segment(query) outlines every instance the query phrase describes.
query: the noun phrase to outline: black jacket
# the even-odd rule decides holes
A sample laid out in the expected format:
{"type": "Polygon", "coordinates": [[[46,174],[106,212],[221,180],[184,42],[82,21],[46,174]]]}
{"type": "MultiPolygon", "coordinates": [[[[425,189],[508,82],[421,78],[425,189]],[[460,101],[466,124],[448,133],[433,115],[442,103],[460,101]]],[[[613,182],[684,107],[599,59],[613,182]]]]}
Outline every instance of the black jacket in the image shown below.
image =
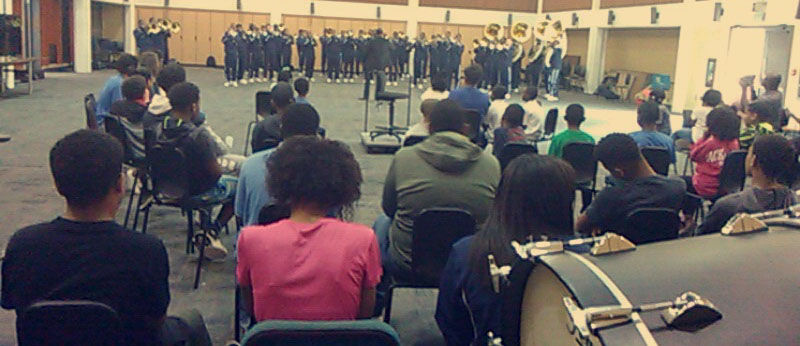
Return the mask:
{"type": "Polygon", "coordinates": [[[389,41],[381,37],[371,39],[367,46],[367,51],[366,55],[365,68],[367,71],[376,70],[381,70],[390,65],[390,50],[391,46],[389,41]]]}

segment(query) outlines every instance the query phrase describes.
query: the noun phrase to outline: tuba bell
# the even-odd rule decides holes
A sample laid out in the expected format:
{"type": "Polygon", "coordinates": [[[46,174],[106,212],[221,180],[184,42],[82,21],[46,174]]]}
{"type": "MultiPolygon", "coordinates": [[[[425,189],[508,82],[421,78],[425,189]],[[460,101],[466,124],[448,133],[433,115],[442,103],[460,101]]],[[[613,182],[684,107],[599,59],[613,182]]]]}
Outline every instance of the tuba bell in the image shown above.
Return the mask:
{"type": "Polygon", "coordinates": [[[500,31],[502,30],[502,26],[500,24],[494,23],[490,23],[484,27],[484,37],[491,41],[496,41],[500,39],[501,35],[500,31]]]}
{"type": "Polygon", "coordinates": [[[159,26],[162,31],[167,31],[170,29],[172,22],[168,19],[160,19],[158,23],[159,26]]]}
{"type": "Polygon", "coordinates": [[[150,23],[148,27],[148,34],[157,34],[161,31],[160,26],[156,23],[150,23]]]}
{"type": "Polygon", "coordinates": [[[530,25],[523,22],[519,22],[514,24],[511,28],[511,38],[518,43],[523,44],[530,40],[532,36],[532,31],[530,25]]]}
{"type": "Polygon", "coordinates": [[[181,24],[178,22],[172,22],[169,28],[170,32],[173,34],[179,34],[182,28],[181,24]]]}

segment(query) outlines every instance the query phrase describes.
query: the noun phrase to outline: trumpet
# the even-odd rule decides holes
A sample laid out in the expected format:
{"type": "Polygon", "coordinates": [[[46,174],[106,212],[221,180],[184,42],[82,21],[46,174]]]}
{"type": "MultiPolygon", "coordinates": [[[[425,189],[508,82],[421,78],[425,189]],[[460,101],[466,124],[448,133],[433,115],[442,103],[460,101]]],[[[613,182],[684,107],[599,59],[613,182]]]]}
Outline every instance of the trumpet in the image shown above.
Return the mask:
{"type": "Polygon", "coordinates": [[[148,34],[158,34],[161,30],[161,29],[157,23],[153,23],[148,26],[148,31],[147,29],[148,34]]]}
{"type": "Polygon", "coordinates": [[[158,24],[162,31],[167,31],[169,30],[171,25],[171,21],[168,19],[161,19],[158,24]]]}
{"type": "Polygon", "coordinates": [[[178,22],[171,22],[170,26],[169,27],[169,31],[173,34],[179,34],[182,28],[181,24],[178,22]]]}

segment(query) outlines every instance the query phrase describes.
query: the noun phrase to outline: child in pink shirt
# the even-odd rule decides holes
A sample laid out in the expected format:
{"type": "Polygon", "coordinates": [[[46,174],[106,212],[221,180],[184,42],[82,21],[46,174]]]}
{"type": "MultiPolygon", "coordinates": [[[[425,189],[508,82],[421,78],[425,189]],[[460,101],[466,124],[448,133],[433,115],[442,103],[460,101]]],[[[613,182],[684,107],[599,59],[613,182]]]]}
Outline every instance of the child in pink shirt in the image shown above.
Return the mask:
{"type": "Polygon", "coordinates": [[[362,179],[359,166],[350,150],[342,143],[309,136],[297,136],[284,141],[267,163],[269,170],[268,187],[276,203],[289,206],[291,213],[290,218],[265,226],[253,226],[243,229],[238,240],[237,280],[242,290],[245,304],[258,321],[273,319],[304,320],[348,320],[371,317],[375,302],[376,287],[382,275],[380,252],[374,232],[368,227],[325,217],[329,210],[351,211],[353,203],[359,198],[362,179]]]}
{"type": "Polygon", "coordinates": [[[709,198],[714,198],[718,194],[719,177],[726,155],[740,147],[738,142],[740,121],[734,110],[728,107],[723,107],[712,110],[708,115],[707,120],[708,132],[691,147],[690,158],[695,164],[695,173],[691,180],[691,184],[686,183],[689,191],[702,197],[709,198]]]}

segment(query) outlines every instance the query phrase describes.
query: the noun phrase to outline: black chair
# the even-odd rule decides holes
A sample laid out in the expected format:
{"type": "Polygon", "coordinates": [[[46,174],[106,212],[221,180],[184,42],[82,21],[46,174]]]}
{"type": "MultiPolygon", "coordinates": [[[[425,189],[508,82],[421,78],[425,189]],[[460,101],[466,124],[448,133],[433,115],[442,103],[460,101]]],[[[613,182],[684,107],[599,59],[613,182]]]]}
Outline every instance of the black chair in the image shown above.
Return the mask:
{"type": "Polygon", "coordinates": [[[406,136],[403,142],[403,147],[413,146],[414,145],[419,143],[423,141],[428,137],[426,136],[406,136]]]}
{"type": "Polygon", "coordinates": [[[678,238],[678,233],[681,226],[680,216],[674,210],[667,208],[640,208],[633,211],[627,215],[625,222],[625,229],[617,231],[633,243],[639,245],[654,242],[678,238]]]}
{"type": "MultiPolygon", "coordinates": [[[[138,220],[139,208],[141,207],[143,196],[150,193],[146,191],[147,185],[146,181],[147,177],[148,165],[145,152],[145,147],[142,130],[136,128],[126,120],[118,116],[112,114],[104,120],[105,131],[120,141],[124,150],[123,164],[136,169],[136,173],[130,193],[123,226],[127,228],[133,203],[134,194],[137,184],[140,188],[140,192],[136,207],[132,230],[136,230],[138,220]]],[[[146,232],[145,228],[142,232],[146,232]]]]}
{"type": "Polygon", "coordinates": [[[375,100],[378,101],[386,101],[389,105],[389,121],[388,126],[377,126],[374,130],[370,132],[370,137],[373,141],[378,136],[386,135],[391,136],[396,138],[398,142],[402,142],[402,133],[407,129],[405,128],[394,125],[394,119],[395,103],[397,100],[410,98],[408,94],[385,91],[386,79],[385,73],[381,72],[377,73],[376,81],[375,100]]]}
{"type": "Polygon", "coordinates": [[[468,126],[468,130],[467,137],[470,138],[471,142],[481,147],[481,148],[485,148],[488,144],[485,134],[483,126],[483,118],[477,110],[467,109],[464,115],[464,123],[468,126]]]}
{"type": "MultiPolygon", "coordinates": [[[[271,91],[258,91],[256,94],[256,109],[255,118],[248,123],[244,145],[244,151],[243,155],[247,157],[249,145],[251,145],[250,140],[254,127],[259,123],[259,114],[267,115],[275,113],[271,103],[271,91]]],[[[277,143],[274,145],[277,146],[277,143]]]]}
{"type": "Polygon", "coordinates": [[[598,163],[594,155],[594,151],[595,145],[591,143],[573,142],[564,146],[562,153],[562,158],[566,161],[571,164],[576,173],[576,182],[578,186],[583,186],[590,187],[590,191],[594,194],[596,185],[596,178],[598,167],[598,163]]]}
{"type": "Polygon", "coordinates": [[[504,145],[500,152],[498,156],[498,160],[500,164],[502,170],[504,170],[516,157],[527,154],[538,154],[538,150],[536,146],[532,144],[528,143],[518,142],[509,142],[504,145]]]}
{"type": "Polygon", "coordinates": [[[657,173],[661,175],[667,176],[669,173],[669,167],[671,163],[671,156],[669,150],[665,148],[661,147],[643,147],[640,151],[653,170],[657,173]]]}
{"type": "Polygon", "coordinates": [[[412,240],[412,252],[411,277],[403,278],[393,274],[393,282],[388,289],[386,297],[386,305],[384,315],[384,322],[390,323],[393,291],[397,288],[439,288],[441,273],[447,261],[451,247],[457,241],[465,236],[473,234],[476,229],[476,222],[470,213],[461,209],[440,207],[425,209],[414,220],[412,240]]]}
{"type": "Polygon", "coordinates": [[[117,311],[107,305],[97,302],[77,300],[75,301],[40,301],[31,305],[24,310],[17,320],[18,345],[117,345],[122,341],[121,324],[117,311]]]}
{"type": "MultiPolygon", "coordinates": [[[[694,173],[694,169],[693,164],[690,158],[690,149],[691,143],[683,139],[674,140],[674,144],[676,152],[681,153],[685,155],[683,175],[687,175],[687,169],[690,169],[692,175],[694,173]]],[[[696,121],[691,118],[693,111],[691,110],[684,110],[682,114],[683,117],[682,128],[687,129],[691,129],[694,125],[696,121]]],[[[674,166],[674,172],[677,176],[678,172],[677,161],[674,166]]]]}
{"type": "Polygon", "coordinates": [[[746,150],[737,150],[729,153],[725,158],[719,177],[719,186],[717,194],[717,198],[740,191],[744,188],[746,178],[745,163],[747,152],[746,150]]]}
{"type": "Polygon", "coordinates": [[[558,117],[558,108],[551,108],[548,112],[545,119],[544,127],[544,131],[543,135],[537,142],[547,141],[551,140],[556,130],[558,117]]]}
{"type": "Polygon", "coordinates": [[[147,153],[147,158],[149,165],[152,202],[144,205],[143,233],[146,231],[150,210],[153,204],[179,208],[187,217],[186,253],[190,254],[195,252],[194,242],[200,244],[198,260],[193,287],[198,289],[202,265],[204,258],[207,239],[210,233],[220,231],[213,229],[211,218],[212,209],[217,206],[229,202],[223,201],[215,203],[199,201],[191,198],[189,186],[189,173],[187,168],[185,156],[178,148],[153,144],[152,131],[145,131],[145,137],[148,144],[147,153]],[[194,235],[194,210],[199,213],[201,233],[194,235]]]}
{"type": "Polygon", "coordinates": [[[296,321],[276,320],[260,322],[247,332],[242,343],[245,346],[309,345],[360,346],[400,346],[400,341],[396,332],[391,326],[379,321],[367,319],[368,320],[344,321],[296,321]]]}
{"type": "Polygon", "coordinates": [[[692,115],[693,111],[689,109],[683,111],[682,116],[683,121],[682,124],[682,128],[692,128],[695,124],[696,120],[692,119],[691,115],[692,115]]]}
{"type": "Polygon", "coordinates": [[[90,93],[84,97],[85,118],[87,129],[98,130],[99,126],[97,121],[96,110],[96,100],[94,95],[90,93]]]}

